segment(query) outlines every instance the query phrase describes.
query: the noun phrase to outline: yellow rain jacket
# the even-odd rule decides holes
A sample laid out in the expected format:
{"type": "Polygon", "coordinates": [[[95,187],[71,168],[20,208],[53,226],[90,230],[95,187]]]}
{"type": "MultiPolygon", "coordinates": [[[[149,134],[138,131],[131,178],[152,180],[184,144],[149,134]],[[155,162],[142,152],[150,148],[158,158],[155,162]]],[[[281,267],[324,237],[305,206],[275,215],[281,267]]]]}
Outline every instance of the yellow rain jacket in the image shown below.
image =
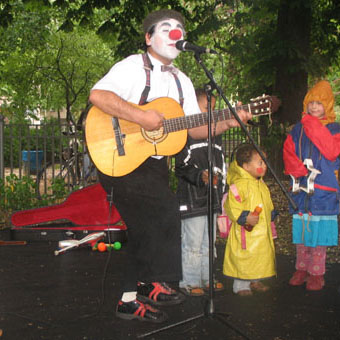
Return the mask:
{"type": "Polygon", "coordinates": [[[227,179],[229,186],[233,184],[236,186],[239,197],[237,197],[229,190],[225,206],[225,210],[232,223],[227,242],[224,261],[223,270],[224,275],[235,278],[247,280],[253,280],[267,278],[276,275],[275,264],[275,251],[271,227],[271,220],[272,212],[274,208],[271,200],[270,193],[268,188],[262,179],[256,179],[245,170],[237,165],[236,161],[233,161],[228,171],[227,179]],[[262,204],[262,211],[259,216],[259,222],[254,227],[251,232],[246,231],[237,221],[242,213],[246,211],[252,212],[259,204],[262,204]]]}

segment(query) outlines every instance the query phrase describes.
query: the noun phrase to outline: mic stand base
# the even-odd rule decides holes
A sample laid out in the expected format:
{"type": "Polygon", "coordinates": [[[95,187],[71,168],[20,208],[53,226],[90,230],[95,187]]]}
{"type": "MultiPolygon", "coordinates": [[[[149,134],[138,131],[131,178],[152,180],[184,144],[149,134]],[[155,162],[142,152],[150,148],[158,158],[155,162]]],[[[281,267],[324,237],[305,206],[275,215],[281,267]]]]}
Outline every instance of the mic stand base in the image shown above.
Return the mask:
{"type": "Polygon", "coordinates": [[[205,318],[208,318],[212,320],[216,320],[233,330],[233,331],[247,340],[251,339],[237,328],[229,323],[226,319],[230,317],[230,315],[226,313],[217,313],[213,311],[213,301],[209,300],[207,304],[205,309],[205,313],[199,314],[196,316],[191,317],[187,319],[156,330],[146,333],[137,336],[138,339],[145,338],[152,335],[169,330],[176,327],[181,326],[194,321],[205,318]]]}

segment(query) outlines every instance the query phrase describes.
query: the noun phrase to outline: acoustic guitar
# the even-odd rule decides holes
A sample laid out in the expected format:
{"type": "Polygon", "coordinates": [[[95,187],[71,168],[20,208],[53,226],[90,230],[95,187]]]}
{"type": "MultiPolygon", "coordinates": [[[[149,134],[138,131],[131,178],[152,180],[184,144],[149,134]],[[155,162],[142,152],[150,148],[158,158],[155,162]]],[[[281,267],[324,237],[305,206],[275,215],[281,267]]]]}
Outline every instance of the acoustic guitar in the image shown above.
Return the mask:
{"type": "MultiPolygon", "coordinates": [[[[185,116],[181,107],[174,99],[163,97],[141,106],[133,104],[143,110],[153,109],[163,113],[165,118],[162,129],[152,131],[147,131],[143,129],[137,124],[121,119],[116,118],[102,111],[94,106],[88,112],[85,123],[85,136],[88,149],[92,160],[98,169],[104,174],[115,177],[123,176],[130,173],[143,163],[149,156],[167,156],[176,154],[185,146],[187,139],[187,129],[197,127],[208,124],[208,113],[201,113],[185,116]]],[[[268,114],[275,111],[277,97],[263,96],[253,99],[250,104],[241,107],[254,115],[261,114],[268,114]]],[[[212,120],[216,122],[231,119],[233,116],[229,109],[218,110],[213,111],[212,120]]]]}

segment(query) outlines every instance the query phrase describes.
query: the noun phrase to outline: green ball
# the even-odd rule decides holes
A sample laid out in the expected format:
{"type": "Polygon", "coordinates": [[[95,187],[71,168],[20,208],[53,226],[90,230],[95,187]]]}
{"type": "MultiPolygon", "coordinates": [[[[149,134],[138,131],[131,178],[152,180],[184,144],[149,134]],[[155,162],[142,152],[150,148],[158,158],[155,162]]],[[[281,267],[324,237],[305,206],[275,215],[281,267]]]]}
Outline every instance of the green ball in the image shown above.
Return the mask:
{"type": "Polygon", "coordinates": [[[114,243],[113,246],[114,249],[117,250],[121,249],[121,243],[117,241],[117,242],[114,243]]]}

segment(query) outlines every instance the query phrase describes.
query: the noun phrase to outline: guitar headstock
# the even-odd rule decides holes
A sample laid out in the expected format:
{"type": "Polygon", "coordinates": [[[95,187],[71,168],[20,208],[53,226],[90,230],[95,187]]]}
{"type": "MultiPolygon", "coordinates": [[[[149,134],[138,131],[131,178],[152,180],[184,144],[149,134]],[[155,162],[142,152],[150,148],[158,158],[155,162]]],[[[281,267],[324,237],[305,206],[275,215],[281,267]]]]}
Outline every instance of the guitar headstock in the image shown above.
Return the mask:
{"type": "Polygon", "coordinates": [[[261,96],[257,97],[250,100],[251,102],[251,113],[255,115],[260,114],[270,114],[277,111],[278,107],[280,106],[281,102],[276,96],[269,96],[264,94],[261,96]]]}

